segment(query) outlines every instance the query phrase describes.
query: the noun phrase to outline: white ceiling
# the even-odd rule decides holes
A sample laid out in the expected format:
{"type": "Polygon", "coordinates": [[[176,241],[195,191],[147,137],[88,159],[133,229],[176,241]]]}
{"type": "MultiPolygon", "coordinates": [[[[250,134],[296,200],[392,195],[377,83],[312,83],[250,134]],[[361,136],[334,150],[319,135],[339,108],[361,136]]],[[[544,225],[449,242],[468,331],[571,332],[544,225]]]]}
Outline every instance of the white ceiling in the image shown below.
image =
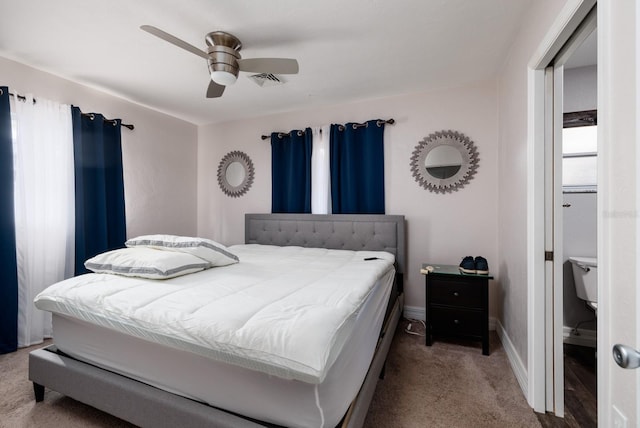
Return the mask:
{"type": "Polygon", "coordinates": [[[452,86],[495,77],[506,58],[512,40],[531,0],[362,0],[179,0],[2,0],[0,19],[0,56],[8,58],[198,124],[204,124],[326,105],[330,105],[452,86]],[[236,85],[227,88],[222,98],[205,99],[208,74],[205,60],[138,29],[143,24],[153,25],[205,50],[204,36],[210,31],[223,30],[235,35],[243,42],[242,57],[290,57],[299,60],[299,75],[283,76],[286,85],[260,88],[242,72],[236,85]]]}

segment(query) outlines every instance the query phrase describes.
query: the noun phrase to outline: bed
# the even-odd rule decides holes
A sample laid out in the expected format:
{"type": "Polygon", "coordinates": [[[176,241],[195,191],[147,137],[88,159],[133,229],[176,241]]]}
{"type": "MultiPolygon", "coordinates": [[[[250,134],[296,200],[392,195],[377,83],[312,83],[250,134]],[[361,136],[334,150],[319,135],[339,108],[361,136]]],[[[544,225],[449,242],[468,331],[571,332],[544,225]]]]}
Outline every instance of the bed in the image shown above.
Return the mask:
{"type": "MultiPolygon", "coordinates": [[[[275,288],[251,286],[247,288],[271,291],[263,296],[271,300],[267,309],[260,305],[259,316],[242,317],[243,311],[261,296],[246,294],[244,289],[229,294],[247,296],[248,302],[228,314],[243,327],[234,333],[255,346],[248,348],[244,342],[232,350],[234,343],[226,342],[222,348],[200,346],[201,334],[165,335],[159,330],[123,323],[115,326],[98,318],[76,317],[74,311],[54,310],[54,345],[32,352],[29,357],[29,378],[33,382],[36,401],[43,401],[45,386],[140,426],[182,426],[256,427],[267,426],[324,426],[357,427],[362,426],[395,331],[403,306],[402,275],[406,269],[404,216],[359,215],[246,214],[245,219],[245,245],[228,247],[230,252],[240,254],[241,263],[156,282],[153,289],[140,289],[170,296],[187,281],[191,284],[215,282],[219,273],[233,273],[237,281],[214,288],[218,290],[253,281],[252,275],[266,280],[268,284],[283,283],[285,277],[313,277],[313,287],[281,291],[275,288]],[[310,288],[328,290],[327,303],[338,298],[340,305],[321,305],[317,317],[300,298],[310,288]],[[324,318],[326,309],[335,307],[346,308],[344,318],[324,318]],[[332,323],[336,325],[328,335],[313,326],[332,323]],[[358,288],[367,274],[376,280],[367,288],[358,288]],[[344,295],[342,281],[354,282],[353,290],[344,295]],[[346,277],[320,273],[319,264],[346,277]],[[289,312],[299,319],[296,324],[280,314],[289,312]],[[245,324],[255,324],[249,334],[244,332],[245,324]],[[278,264],[288,260],[294,262],[285,269],[278,264]],[[294,353],[291,343],[304,342],[294,353]],[[282,329],[274,328],[268,323],[275,321],[282,329]],[[238,270],[243,263],[251,272],[238,270]],[[353,298],[352,306],[342,304],[353,298]],[[176,346],[178,340],[189,346],[176,346]]],[[[226,331],[210,327],[214,332],[209,344],[226,331]]],[[[219,305],[211,312],[222,313],[228,305],[219,305]]],[[[175,322],[168,316],[164,322],[170,330],[175,322]]],[[[212,327],[221,324],[220,320],[212,320],[212,327]]],[[[201,293],[193,299],[205,301],[201,293]]],[[[193,325],[189,324],[186,329],[192,334],[193,325]]]]}

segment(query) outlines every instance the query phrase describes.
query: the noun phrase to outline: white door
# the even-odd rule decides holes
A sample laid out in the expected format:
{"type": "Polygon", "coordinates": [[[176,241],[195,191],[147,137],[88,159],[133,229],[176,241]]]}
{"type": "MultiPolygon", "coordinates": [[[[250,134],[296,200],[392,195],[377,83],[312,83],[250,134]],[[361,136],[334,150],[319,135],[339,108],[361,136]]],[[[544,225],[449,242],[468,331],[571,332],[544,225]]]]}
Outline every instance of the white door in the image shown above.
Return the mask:
{"type": "Polygon", "coordinates": [[[598,401],[599,427],[637,427],[640,423],[640,370],[620,369],[613,360],[612,347],[618,342],[640,350],[640,326],[638,316],[640,302],[640,91],[640,0],[599,0],[598,5],[598,129],[598,139],[601,143],[598,158],[598,252],[599,266],[598,357],[598,401]]]}
{"type": "Polygon", "coordinates": [[[545,381],[545,405],[546,411],[554,413],[558,417],[564,417],[564,366],[563,343],[563,287],[562,264],[562,164],[563,88],[563,64],[559,62],[545,70],[546,99],[545,104],[545,128],[549,132],[545,135],[544,158],[544,178],[545,186],[544,211],[545,221],[544,238],[545,260],[545,381]]]}
{"type": "MultiPolygon", "coordinates": [[[[550,309],[553,325],[552,346],[554,387],[553,391],[555,415],[559,417],[564,417],[564,351],[563,344],[564,336],[563,331],[564,323],[563,274],[563,218],[562,161],[562,140],[563,122],[564,64],[566,59],[561,56],[554,66],[553,78],[554,82],[553,115],[553,143],[550,149],[553,160],[551,164],[552,180],[551,184],[552,188],[550,203],[552,207],[552,216],[553,226],[551,232],[553,243],[552,249],[553,255],[553,261],[550,274],[552,279],[551,283],[550,298],[552,302],[550,309]]],[[[583,39],[570,42],[573,50],[582,43],[583,39]]],[[[570,53],[564,56],[569,57],[570,53]]]]}

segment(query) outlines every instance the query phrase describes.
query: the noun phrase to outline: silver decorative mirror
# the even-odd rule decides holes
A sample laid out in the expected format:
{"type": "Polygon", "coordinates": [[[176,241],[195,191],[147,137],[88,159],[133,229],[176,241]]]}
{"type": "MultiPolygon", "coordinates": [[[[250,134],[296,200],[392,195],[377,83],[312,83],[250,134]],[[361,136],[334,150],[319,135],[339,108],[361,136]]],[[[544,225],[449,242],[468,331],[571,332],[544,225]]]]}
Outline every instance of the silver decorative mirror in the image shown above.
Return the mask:
{"type": "Polygon", "coordinates": [[[478,167],[478,154],[474,144],[468,137],[461,133],[449,130],[445,130],[431,134],[420,141],[413,151],[410,161],[412,175],[419,185],[432,192],[441,193],[456,191],[461,188],[472,178],[478,167]]]}
{"type": "Polygon", "coordinates": [[[250,188],[253,182],[254,176],[254,169],[253,164],[248,155],[240,151],[232,151],[225,155],[222,159],[218,167],[217,173],[218,183],[221,189],[227,196],[234,197],[239,197],[245,194],[250,188]]]}

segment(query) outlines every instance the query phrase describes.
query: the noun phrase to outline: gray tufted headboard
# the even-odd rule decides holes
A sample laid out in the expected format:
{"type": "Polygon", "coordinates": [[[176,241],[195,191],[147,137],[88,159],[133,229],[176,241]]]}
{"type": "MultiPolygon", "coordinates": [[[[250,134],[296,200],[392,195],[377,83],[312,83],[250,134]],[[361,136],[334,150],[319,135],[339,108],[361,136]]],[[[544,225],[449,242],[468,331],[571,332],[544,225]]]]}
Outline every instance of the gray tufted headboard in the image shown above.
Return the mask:
{"type": "Polygon", "coordinates": [[[305,214],[245,214],[245,243],[284,246],[290,245],[295,246],[337,249],[386,251],[395,255],[398,273],[404,273],[406,268],[405,220],[403,215],[355,215],[341,214],[327,215],[305,214]]]}

